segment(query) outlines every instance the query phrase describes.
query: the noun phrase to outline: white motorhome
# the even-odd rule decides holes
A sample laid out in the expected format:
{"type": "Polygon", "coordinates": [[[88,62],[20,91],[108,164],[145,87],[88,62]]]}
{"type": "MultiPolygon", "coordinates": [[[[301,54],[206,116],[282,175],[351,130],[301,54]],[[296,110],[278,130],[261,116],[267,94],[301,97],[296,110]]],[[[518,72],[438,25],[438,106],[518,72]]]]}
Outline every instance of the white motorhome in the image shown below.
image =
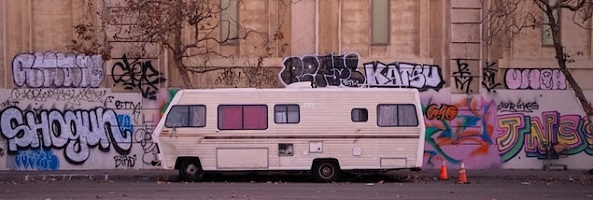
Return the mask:
{"type": "Polygon", "coordinates": [[[422,167],[425,126],[418,91],[414,89],[372,88],[285,88],[269,89],[234,88],[230,89],[205,89],[181,90],[177,92],[154,131],[154,139],[160,151],[158,157],[164,169],[179,169],[182,180],[197,181],[201,179],[204,172],[255,171],[298,171],[311,172],[317,181],[324,182],[336,180],[342,171],[358,170],[374,170],[381,171],[397,169],[418,169],[422,167]]]}

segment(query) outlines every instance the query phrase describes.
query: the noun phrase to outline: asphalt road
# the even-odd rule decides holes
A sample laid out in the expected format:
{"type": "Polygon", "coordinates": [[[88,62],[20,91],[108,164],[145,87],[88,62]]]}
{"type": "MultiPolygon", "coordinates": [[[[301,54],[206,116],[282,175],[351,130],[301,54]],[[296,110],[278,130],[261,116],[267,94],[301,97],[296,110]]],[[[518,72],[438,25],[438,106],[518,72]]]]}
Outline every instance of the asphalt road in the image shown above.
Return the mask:
{"type": "Polygon", "coordinates": [[[434,172],[401,172],[382,176],[358,175],[346,175],[339,182],[329,183],[316,183],[308,176],[299,175],[269,174],[259,175],[253,174],[243,175],[227,174],[206,176],[204,182],[180,182],[174,173],[150,174],[144,176],[132,174],[126,176],[96,173],[91,176],[73,174],[47,174],[39,173],[22,178],[20,174],[9,179],[7,175],[0,179],[0,199],[161,199],[486,199],[490,200],[497,199],[593,199],[593,183],[590,175],[579,173],[565,173],[548,176],[543,171],[527,175],[521,170],[513,175],[476,174],[472,178],[470,170],[469,184],[456,184],[453,176],[450,180],[437,180],[434,172]]]}

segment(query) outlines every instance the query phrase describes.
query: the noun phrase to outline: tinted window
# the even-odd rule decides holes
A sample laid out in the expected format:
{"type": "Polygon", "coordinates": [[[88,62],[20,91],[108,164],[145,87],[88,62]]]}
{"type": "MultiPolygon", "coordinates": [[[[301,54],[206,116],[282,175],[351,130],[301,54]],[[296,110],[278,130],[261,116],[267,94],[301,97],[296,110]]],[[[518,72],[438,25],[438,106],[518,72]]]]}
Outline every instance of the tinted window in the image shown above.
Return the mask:
{"type": "Polygon", "coordinates": [[[267,106],[263,105],[222,105],[218,107],[218,128],[221,130],[260,130],[267,129],[267,106]]]}
{"type": "Polygon", "coordinates": [[[351,110],[351,120],[354,122],[364,122],[368,121],[368,110],[364,108],[355,108],[351,110]]]}
{"type": "Polygon", "coordinates": [[[201,105],[177,105],[172,107],[167,116],[165,123],[165,127],[204,127],[206,120],[206,111],[205,106],[201,105]]]}

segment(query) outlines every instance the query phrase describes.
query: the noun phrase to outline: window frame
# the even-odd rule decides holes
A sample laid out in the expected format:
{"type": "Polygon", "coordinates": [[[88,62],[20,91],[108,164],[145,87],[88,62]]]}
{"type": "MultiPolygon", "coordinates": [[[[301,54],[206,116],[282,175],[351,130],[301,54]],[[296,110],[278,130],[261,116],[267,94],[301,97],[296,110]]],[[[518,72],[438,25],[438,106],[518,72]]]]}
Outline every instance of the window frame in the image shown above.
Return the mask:
{"type": "Polygon", "coordinates": [[[390,0],[371,0],[370,4],[370,27],[371,25],[370,32],[370,41],[371,45],[389,45],[391,41],[391,14],[390,10],[391,8],[391,4],[390,0]],[[386,16],[385,22],[379,24],[378,18],[378,14],[376,9],[386,9],[386,16]],[[380,40],[375,34],[379,29],[376,27],[385,27],[384,33],[386,34],[384,40],[380,40]],[[385,3],[388,5],[381,4],[385,3]],[[383,1],[385,2],[378,2],[383,1]]]}
{"type": "Polygon", "coordinates": [[[239,19],[240,21],[239,14],[239,0],[220,0],[220,8],[221,10],[219,14],[219,33],[221,41],[228,40],[220,44],[227,45],[238,45],[239,43],[238,36],[239,38],[239,19]],[[228,39],[234,37],[238,39],[228,39]]]}
{"type": "Polygon", "coordinates": [[[297,104],[278,104],[274,105],[274,123],[277,124],[296,124],[300,123],[300,106],[297,104]],[[286,111],[284,116],[286,119],[286,121],[285,122],[279,121],[277,117],[278,112],[277,108],[280,107],[281,107],[285,108],[285,112],[286,111]],[[296,107],[297,120],[293,122],[294,121],[289,120],[289,115],[290,113],[288,108],[292,106],[296,107]]]}
{"type": "Polygon", "coordinates": [[[199,104],[193,104],[189,105],[173,105],[168,112],[166,117],[164,126],[168,128],[201,128],[206,126],[207,119],[207,110],[205,105],[199,104]],[[187,122],[178,126],[172,125],[171,124],[169,120],[173,120],[171,114],[176,111],[174,109],[182,107],[185,107],[185,115],[181,117],[183,118],[187,118],[187,122]],[[201,120],[203,125],[193,125],[193,123],[190,123],[194,117],[190,116],[190,111],[192,107],[202,107],[203,109],[203,119],[201,120]]]}
{"type": "Polygon", "coordinates": [[[352,108],[351,111],[351,121],[356,123],[357,122],[368,122],[369,117],[369,113],[367,108],[352,108]],[[359,115],[364,113],[364,119],[362,120],[355,120],[355,116],[354,112],[356,111],[365,111],[363,112],[359,112],[358,118],[362,117],[359,115]]]}
{"type": "Polygon", "coordinates": [[[268,120],[268,106],[265,104],[222,104],[217,106],[217,126],[218,130],[264,130],[268,129],[269,125],[268,120]],[[240,107],[241,124],[241,128],[221,128],[221,123],[223,122],[220,118],[224,116],[222,115],[221,114],[221,108],[228,107],[240,107]],[[265,126],[261,128],[247,128],[245,127],[246,123],[245,111],[245,107],[262,107],[264,110],[263,116],[266,118],[261,122],[265,122],[265,126]]]}
{"type": "Polygon", "coordinates": [[[376,122],[378,127],[415,127],[419,126],[419,122],[417,110],[416,105],[412,104],[378,104],[377,107],[377,120],[376,122]],[[379,123],[382,118],[381,119],[381,114],[380,107],[382,106],[395,106],[395,112],[396,116],[395,121],[396,119],[396,124],[394,125],[383,125],[379,123]],[[415,125],[405,124],[407,125],[401,125],[402,120],[400,118],[400,107],[402,106],[412,106],[414,112],[413,112],[415,116],[415,125]]]}

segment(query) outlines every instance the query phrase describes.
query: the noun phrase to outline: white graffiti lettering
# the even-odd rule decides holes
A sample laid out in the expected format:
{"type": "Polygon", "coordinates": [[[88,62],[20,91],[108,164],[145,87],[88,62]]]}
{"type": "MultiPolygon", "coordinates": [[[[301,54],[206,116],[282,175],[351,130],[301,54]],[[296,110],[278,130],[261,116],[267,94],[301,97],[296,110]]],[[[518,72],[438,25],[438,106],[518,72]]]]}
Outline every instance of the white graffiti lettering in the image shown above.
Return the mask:
{"type": "Polygon", "coordinates": [[[88,158],[90,154],[90,147],[98,146],[101,151],[108,151],[111,145],[120,155],[127,155],[131,149],[133,133],[128,129],[121,129],[119,126],[118,117],[114,110],[99,107],[91,110],[74,110],[58,111],[60,110],[23,111],[17,107],[7,107],[0,115],[0,133],[8,140],[8,152],[15,152],[20,149],[56,148],[64,150],[64,154],[67,161],[73,164],[80,164],[85,162],[88,158]]]}
{"type": "Polygon", "coordinates": [[[407,63],[394,63],[386,65],[380,62],[373,62],[369,63],[365,63],[364,66],[366,73],[366,78],[368,86],[383,87],[400,87],[407,88],[430,89],[439,90],[445,83],[442,77],[441,68],[437,65],[426,65],[407,63]]]}

